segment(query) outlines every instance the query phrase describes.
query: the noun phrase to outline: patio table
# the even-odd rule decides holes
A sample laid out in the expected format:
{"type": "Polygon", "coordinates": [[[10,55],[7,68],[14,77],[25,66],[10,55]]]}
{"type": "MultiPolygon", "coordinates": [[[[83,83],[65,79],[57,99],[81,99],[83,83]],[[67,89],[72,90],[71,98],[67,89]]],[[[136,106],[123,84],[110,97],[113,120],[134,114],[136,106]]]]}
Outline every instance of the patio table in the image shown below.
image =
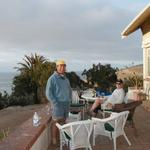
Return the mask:
{"type": "Polygon", "coordinates": [[[87,104],[87,109],[90,109],[91,105],[93,105],[93,104],[97,98],[98,99],[99,99],[104,102],[107,98],[105,96],[103,97],[92,97],[85,95],[80,96],[83,98],[84,98],[87,104]]]}
{"type": "Polygon", "coordinates": [[[87,101],[87,103],[93,102],[97,99],[99,99],[104,101],[110,96],[97,97],[93,97],[85,95],[81,95],[81,97],[87,101]]]}
{"type": "Polygon", "coordinates": [[[80,96],[88,102],[94,102],[97,98],[98,100],[98,97],[94,97],[83,95],[80,96]]]}

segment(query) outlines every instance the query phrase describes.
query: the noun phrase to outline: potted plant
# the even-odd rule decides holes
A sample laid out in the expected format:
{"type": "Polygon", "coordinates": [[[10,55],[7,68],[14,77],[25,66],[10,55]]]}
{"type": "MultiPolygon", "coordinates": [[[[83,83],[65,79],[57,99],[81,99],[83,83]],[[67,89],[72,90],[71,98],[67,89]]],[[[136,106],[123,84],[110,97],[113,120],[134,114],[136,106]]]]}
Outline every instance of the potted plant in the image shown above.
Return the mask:
{"type": "Polygon", "coordinates": [[[128,91],[129,99],[138,100],[139,100],[143,99],[145,95],[144,96],[143,89],[143,77],[138,75],[134,72],[132,76],[131,76],[125,80],[125,86],[128,87],[128,91]]]}

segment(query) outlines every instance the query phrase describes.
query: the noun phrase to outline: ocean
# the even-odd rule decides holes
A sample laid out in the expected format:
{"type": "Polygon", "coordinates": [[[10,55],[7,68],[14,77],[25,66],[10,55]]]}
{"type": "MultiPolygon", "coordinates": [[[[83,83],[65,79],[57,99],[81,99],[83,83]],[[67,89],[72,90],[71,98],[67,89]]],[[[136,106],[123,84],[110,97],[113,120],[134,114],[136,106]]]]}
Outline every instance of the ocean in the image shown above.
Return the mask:
{"type": "MultiPolygon", "coordinates": [[[[14,76],[18,75],[16,74],[18,73],[10,72],[0,72],[0,92],[3,93],[4,93],[5,90],[8,94],[11,94],[12,90],[11,91],[12,87],[12,84],[14,76]]],[[[81,74],[83,73],[81,71],[77,71],[76,74],[83,80],[85,80],[85,76],[84,78],[81,74]]]]}
{"type": "Polygon", "coordinates": [[[11,91],[12,86],[12,82],[15,75],[17,75],[17,73],[11,72],[0,72],[0,92],[3,93],[4,93],[5,90],[8,94],[11,94],[12,90],[11,91]]]}

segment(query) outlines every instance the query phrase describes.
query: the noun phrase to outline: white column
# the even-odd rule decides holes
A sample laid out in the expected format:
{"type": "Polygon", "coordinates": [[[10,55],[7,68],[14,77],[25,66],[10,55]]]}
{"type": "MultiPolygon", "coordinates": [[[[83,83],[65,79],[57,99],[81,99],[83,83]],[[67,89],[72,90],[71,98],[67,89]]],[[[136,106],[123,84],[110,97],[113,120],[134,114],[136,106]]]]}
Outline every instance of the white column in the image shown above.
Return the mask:
{"type": "MultiPolygon", "coordinates": [[[[148,67],[150,67],[148,64],[148,52],[150,49],[150,37],[149,37],[145,39],[143,38],[142,46],[143,50],[143,79],[145,79],[149,77],[148,74],[148,67]]],[[[150,83],[147,82],[149,81],[144,81],[143,83],[144,91],[148,90],[147,89],[147,84],[150,84],[150,83]]]]}

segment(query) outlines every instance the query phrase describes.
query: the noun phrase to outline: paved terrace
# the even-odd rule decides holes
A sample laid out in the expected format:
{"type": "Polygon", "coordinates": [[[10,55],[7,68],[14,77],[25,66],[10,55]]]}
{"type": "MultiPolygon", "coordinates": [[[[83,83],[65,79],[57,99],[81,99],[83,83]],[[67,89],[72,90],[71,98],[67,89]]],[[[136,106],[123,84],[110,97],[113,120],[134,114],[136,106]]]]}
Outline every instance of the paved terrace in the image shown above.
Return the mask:
{"type": "MultiPolygon", "coordinates": [[[[129,147],[126,141],[123,136],[121,136],[118,138],[117,139],[117,150],[149,150],[150,148],[150,112],[146,111],[143,107],[144,106],[139,106],[138,108],[137,106],[134,116],[134,121],[136,129],[136,130],[130,126],[127,125],[125,128],[125,133],[126,131],[127,136],[130,141],[132,145],[130,146],[129,147]]],[[[96,140],[96,146],[92,146],[93,150],[113,150],[113,143],[109,138],[102,136],[98,136],[96,140]]],[[[59,150],[59,145],[55,146],[50,145],[49,150],[59,150]]],[[[65,148],[64,146],[64,150],[67,150],[66,146],[65,148]]]]}

